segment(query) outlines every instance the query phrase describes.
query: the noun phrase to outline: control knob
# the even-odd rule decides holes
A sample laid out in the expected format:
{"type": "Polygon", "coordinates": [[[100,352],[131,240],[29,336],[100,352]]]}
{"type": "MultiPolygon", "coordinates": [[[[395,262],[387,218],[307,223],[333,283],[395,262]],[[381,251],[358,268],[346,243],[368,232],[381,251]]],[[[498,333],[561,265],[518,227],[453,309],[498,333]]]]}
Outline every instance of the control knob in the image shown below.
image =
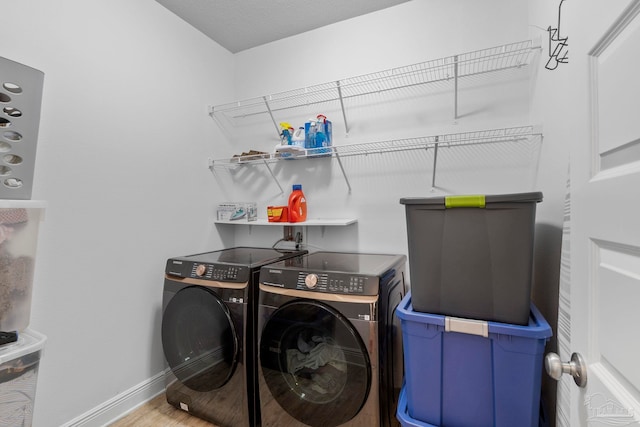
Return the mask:
{"type": "Polygon", "coordinates": [[[308,274],[305,278],[305,285],[310,289],[314,289],[317,285],[318,281],[318,277],[317,274],[311,273],[312,274],[308,274]]]}
{"type": "Polygon", "coordinates": [[[197,276],[201,277],[205,275],[207,271],[207,269],[206,265],[202,264],[201,264],[197,266],[195,272],[197,276]]]}

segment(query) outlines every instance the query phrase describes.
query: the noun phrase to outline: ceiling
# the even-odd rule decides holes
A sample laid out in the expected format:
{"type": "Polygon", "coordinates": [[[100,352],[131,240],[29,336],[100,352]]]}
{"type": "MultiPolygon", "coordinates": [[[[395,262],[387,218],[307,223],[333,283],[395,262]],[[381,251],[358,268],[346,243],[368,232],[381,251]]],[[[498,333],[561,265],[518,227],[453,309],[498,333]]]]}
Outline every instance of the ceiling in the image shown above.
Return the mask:
{"type": "Polygon", "coordinates": [[[231,52],[235,53],[294,35],[400,4],[410,0],[324,0],[320,2],[308,0],[155,0],[213,40],[231,52]]]}

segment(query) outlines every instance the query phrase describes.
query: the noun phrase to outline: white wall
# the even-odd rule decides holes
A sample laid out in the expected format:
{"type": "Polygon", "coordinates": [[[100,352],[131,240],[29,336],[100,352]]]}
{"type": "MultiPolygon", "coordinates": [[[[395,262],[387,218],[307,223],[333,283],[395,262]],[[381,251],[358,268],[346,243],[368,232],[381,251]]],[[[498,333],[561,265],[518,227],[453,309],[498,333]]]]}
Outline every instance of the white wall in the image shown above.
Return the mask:
{"type": "MultiPolygon", "coordinates": [[[[212,226],[213,204],[230,200],[256,200],[263,218],[267,204],[284,203],[291,183],[303,183],[312,217],[355,217],[359,223],[347,227],[305,230],[312,249],[406,253],[406,228],[401,197],[438,195],[445,193],[543,191],[546,199],[538,208],[539,221],[560,225],[567,159],[560,139],[551,132],[555,118],[544,113],[544,100],[538,98],[541,84],[550,92],[554,82],[535,77],[524,86],[489,87],[460,99],[464,116],[455,123],[449,111],[450,96],[442,95],[443,107],[430,110],[438,120],[400,116],[408,111],[376,110],[398,121],[367,127],[356,121],[348,138],[337,114],[330,117],[336,125],[336,144],[378,140],[397,124],[398,133],[415,136],[541,123],[545,135],[537,178],[531,179],[530,171],[509,167],[509,153],[498,158],[476,157],[474,151],[449,155],[437,177],[440,187],[431,193],[430,154],[412,152],[344,159],[352,190],[350,194],[336,161],[281,162],[273,169],[286,191],[282,195],[264,168],[238,174],[219,172],[213,177],[206,168],[206,157],[222,158],[253,148],[268,149],[278,142],[274,135],[237,144],[224,139],[215,123],[206,115],[206,106],[305,86],[527,39],[535,32],[529,18],[542,12],[525,0],[456,1],[414,0],[405,4],[240,53],[233,56],[151,0],[35,1],[18,3],[0,0],[3,13],[0,55],[45,71],[45,86],[33,198],[46,200],[49,206],[42,230],[36,271],[32,326],[50,337],[41,363],[34,425],[100,425],[100,410],[109,416],[118,410],[117,402],[157,378],[164,367],[159,336],[162,272],[167,257],[238,244],[271,245],[283,234],[280,228],[212,226]],[[318,53],[308,62],[302,53],[312,48],[318,53]]],[[[545,20],[533,23],[545,28],[554,22],[545,20]]]]}
{"type": "MultiPolygon", "coordinates": [[[[552,327],[554,335],[547,344],[546,351],[558,352],[557,339],[558,308],[563,209],[569,174],[569,143],[572,130],[567,125],[567,119],[572,113],[563,109],[560,100],[567,96],[565,89],[568,85],[568,65],[562,63],[554,70],[549,70],[544,67],[549,57],[548,27],[557,28],[559,0],[534,0],[530,3],[530,29],[533,36],[540,36],[543,49],[540,66],[533,82],[531,115],[533,121],[542,125],[544,134],[544,143],[541,155],[542,172],[538,177],[538,185],[545,193],[545,202],[539,207],[536,240],[536,267],[533,294],[534,301],[552,327]]],[[[555,425],[556,382],[544,374],[542,384],[551,425],[555,425]]],[[[566,24],[568,15],[564,14],[562,22],[566,24]]],[[[562,37],[568,35],[561,28],[562,37]]],[[[563,12],[567,12],[565,4],[563,12]]]]}
{"type": "MultiPolygon", "coordinates": [[[[218,236],[207,224],[216,190],[206,162],[219,132],[205,110],[215,99],[230,97],[234,57],[152,0],[79,0],[14,2],[1,0],[2,20],[0,27],[0,56],[37,68],[45,73],[44,89],[33,198],[47,201],[46,219],[41,228],[30,326],[48,336],[39,371],[34,426],[59,426],[74,420],[83,425],[101,425],[100,416],[88,423],[82,416],[115,399],[142,398],[124,393],[155,378],[164,368],[159,332],[163,273],[167,257],[223,247],[218,236]]],[[[160,387],[164,384],[155,382],[150,387],[160,387]]]]}
{"type": "MultiPolygon", "coordinates": [[[[395,7],[343,22],[236,54],[236,91],[239,99],[265,95],[425,61],[529,39],[528,4],[526,0],[456,1],[415,0],[395,7]]],[[[537,190],[532,171],[514,168],[514,161],[508,148],[506,152],[440,151],[436,190],[431,192],[432,153],[412,152],[347,158],[342,160],[352,188],[350,195],[337,162],[318,161],[279,164],[273,169],[286,191],[281,195],[265,169],[257,167],[249,180],[242,175],[221,182],[247,190],[242,196],[258,202],[260,215],[269,204],[284,204],[292,183],[301,183],[307,197],[310,217],[352,217],[358,219],[358,224],[338,229],[307,229],[311,249],[349,250],[407,253],[404,208],[399,202],[401,197],[438,195],[456,193],[499,193],[537,190]]],[[[454,123],[451,92],[436,93],[426,115],[421,109],[401,110],[403,103],[379,104],[365,109],[375,115],[376,122],[362,115],[352,120],[350,133],[347,137],[340,111],[309,111],[315,114],[324,113],[334,122],[335,145],[377,141],[402,136],[421,136],[535,124],[529,121],[530,86],[528,81],[504,84],[480,82],[481,92],[466,91],[460,94],[461,118],[454,123]]],[[[233,237],[226,240],[244,244],[259,238],[268,243],[281,236],[281,230],[237,228],[233,237]]],[[[278,142],[274,131],[264,143],[255,139],[238,143],[236,153],[251,148],[269,150],[278,142]]],[[[293,121],[281,113],[276,120],[293,121]]],[[[225,237],[229,226],[218,226],[225,237]]]]}
{"type": "Polygon", "coordinates": [[[528,13],[525,0],[508,1],[498,0],[444,2],[435,0],[414,0],[394,7],[342,22],[236,54],[236,82],[238,97],[245,97],[286,90],[401,66],[526,39],[528,35],[526,23],[528,13]]]}
{"type": "Polygon", "coordinates": [[[545,65],[549,57],[548,47],[549,45],[547,27],[557,27],[558,21],[558,10],[559,0],[530,1],[530,25],[531,37],[541,37],[541,45],[543,49],[541,56],[541,62],[536,75],[532,83],[532,106],[531,113],[532,121],[542,125],[545,140],[542,153],[542,161],[546,171],[551,173],[540,173],[538,177],[539,187],[544,189],[547,201],[542,205],[538,217],[539,221],[562,227],[562,212],[568,174],[569,147],[566,142],[566,132],[570,131],[565,125],[564,117],[569,113],[558,109],[557,102],[563,95],[567,77],[566,68],[561,64],[553,71],[546,69],[545,65]]]}
{"type": "MultiPolygon", "coordinates": [[[[534,59],[526,88],[498,84],[479,93],[461,93],[460,102],[463,116],[454,123],[449,112],[451,99],[435,94],[442,103],[442,108],[426,106],[430,114],[411,120],[399,116],[396,102],[389,107],[378,105],[381,120],[388,118],[387,128],[411,137],[532,124],[540,128],[544,135],[534,171],[516,166],[518,153],[507,149],[485,156],[474,153],[453,153],[441,152],[440,156],[450,156],[450,163],[443,163],[437,175],[437,188],[431,192],[431,157],[419,152],[345,159],[344,164],[354,190],[349,194],[336,163],[301,166],[285,164],[275,171],[287,191],[291,183],[302,183],[307,197],[311,216],[357,217],[357,225],[322,231],[310,228],[306,230],[312,249],[407,253],[404,209],[398,202],[401,197],[465,193],[502,193],[540,190],[545,199],[537,208],[535,267],[533,298],[555,331],[557,319],[558,285],[561,233],[568,164],[568,148],[564,142],[562,113],[550,107],[562,92],[562,70],[553,73],[543,68],[548,57],[546,28],[557,23],[557,1],[520,0],[458,1],[415,0],[399,6],[236,54],[236,81],[238,98],[252,97],[311,85],[528,39],[536,41],[541,47],[534,59]],[[305,52],[324,51],[310,60],[305,52]],[[403,128],[398,130],[395,124],[402,121],[403,128]]],[[[246,197],[258,200],[259,205],[280,204],[285,200],[265,175],[263,180],[234,179],[249,190],[246,197]]],[[[382,126],[375,128],[352,123],[353,131],[347,136],[336,134],[336,145],[365,141],[376,141],[388,138],[382,126]]],[[[229,242],[244,243],[260,238],[267,242],[280,236],[279,231],[238,228],[232,238],[230,229],[219,226],[229,242]]],[[[553,418],[556,384],[545,379],[544,399],[553,418]]],[[[341,131],[341,117],[336,113],[332,118],[341,131]]],[[[403,110],[399,113],[420,117],[420,112],[403,110]]],[[[552,339],[550,350],[556,345],[552,339]]]]}

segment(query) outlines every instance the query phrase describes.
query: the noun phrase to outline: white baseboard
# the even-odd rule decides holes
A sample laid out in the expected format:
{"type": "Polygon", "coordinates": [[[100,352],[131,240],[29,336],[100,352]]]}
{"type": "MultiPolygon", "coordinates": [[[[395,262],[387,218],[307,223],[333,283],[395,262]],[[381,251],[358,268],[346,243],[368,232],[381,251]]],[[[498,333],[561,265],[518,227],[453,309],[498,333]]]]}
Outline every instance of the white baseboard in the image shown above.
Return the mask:
{"type": "Polygon", "coordinates": [[[163,371],[96,407],[60,427],[104,427],[127,414],[143,404],[147,402],[165,390],[164,375],[163,371]]]}

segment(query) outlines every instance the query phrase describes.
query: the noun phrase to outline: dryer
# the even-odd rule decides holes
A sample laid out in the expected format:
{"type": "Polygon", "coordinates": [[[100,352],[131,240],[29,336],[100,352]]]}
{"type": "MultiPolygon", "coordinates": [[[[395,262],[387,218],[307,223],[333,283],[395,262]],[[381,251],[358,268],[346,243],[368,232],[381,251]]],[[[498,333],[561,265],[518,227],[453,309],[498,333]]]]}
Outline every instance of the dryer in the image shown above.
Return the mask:
{"type": "Polygon", "coordinates": [[[400,325],[393,313],[406,292],[405,276],[406,256],[400,255],[317,252],[293,259],[290,263],[279,262],[261,268],[258,309],[259,353],[258,374],[262,427],[338,427],[366,427],[399,425],[395,416],[398,398],[403,378],[403,360],[400,325]]]}
{"type": "Polygon", "coordinates": [[[259,408],[256,396],[256,355],[255,317],[258,277],[261,266],[305,254],[307,251],[281,251],[269,248],[238,247],[173,258],[166,262],[163,299],[162,328],[162,344],[167,368],[165,372],[166,398],[169,403],[194,415],[222,427],[254,426],[259,425],[259,408]]]}

